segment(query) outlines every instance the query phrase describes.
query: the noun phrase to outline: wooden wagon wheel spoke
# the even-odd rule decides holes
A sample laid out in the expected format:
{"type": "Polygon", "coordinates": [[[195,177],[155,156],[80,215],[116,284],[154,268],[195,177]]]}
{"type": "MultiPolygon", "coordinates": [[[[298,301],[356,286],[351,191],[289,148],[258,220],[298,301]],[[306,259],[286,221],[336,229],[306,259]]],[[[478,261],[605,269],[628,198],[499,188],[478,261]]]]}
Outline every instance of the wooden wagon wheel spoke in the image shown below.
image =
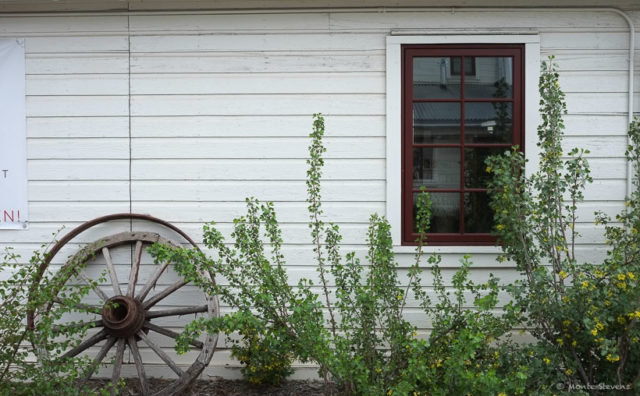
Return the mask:
{"type": "Polygon", "coordinates": [[[104,247],[102,250],[103,255],[106,261],[106,263],[112,284],[114,291],[117,296],[122,294],[119,284],[117,276],[110,252],[108,248],[104,247]]]}
{"type": "Polygon", "coordinates": [[[158,345],[151,341],[148,337],[143,331],[139,331],[137,335],[166,363],[178,376],[182,376],[184,373],[177,365],[158,345]]]}
{"type": "Polygon", "coordinates": [[[159,302],[189,282],[184,280],[179,280],[173,284],[151,298],[149,300],[145,301],[143,305],[144,309],[148,309],[152,307],[159,302]]]}
{"type": "Polygon", "coordinates": [[[134,361],[138,375],[141,388],[143,395],[148,395],[149,391],[147,383],[147,379],[142,360],[137,344],[136,338],[132,336],[127,338],[127,343],[129,346],[134,359],[134,361]]]}
{"type": "Polygon", "coordinates": [[[163,310],[147,311],[145,317],[148,319],[161,317],[174,316],[178,316],[199,313],[208,312],[208,305],[203,305],[199,306],[179,308],[163,310]]]}
{"type": "Polygon", "coordinates": [[[113,371],[111,381],[112,384],[111,395],[115,396],[118,381],[120,378],[121,367],[123,363],[124,354],[125,350],[126,342],[124,338],[119,338],[118,341],[115,358],[113,371]]]}
{"type": "Polygon", "coordinates": [[[96,344],[108,336],[108,334],[104,328],[97,333],[81,343],[77,346],[64,354],[63,357],[72,357],[76,356],[80,353],[92,346],[96,344]]]}
{"type": "Polygon", "coordinates": [[[96,357],[90,365],[86,372],[84,377],[80,383],[81,388],[92,376],[108,352],[115,343],[118,338],[110,336],[102,347],[98,353],[96,357]]]}
{"type": "Polygon", "coordinates": [[[52,333],[58,333],[65,330],[70,329],[68,330],[75,329],[85,327],[90,328],[103,327],[104,325],[102,319],[96,320],[88,322],[84,322],[84,321],[76,323],[61,325],[52,326],[52,333]]]}
{"type": "Polygon", "coordinates": [[[54,296],[53,301],[53,302],[58,304],[63,305],[69,306],[70,305],[79,310],[98,314],[101,314],[102,312],[101,308],[99,307],[86,304],[76,303],[70,304],[54,296]]]}
{"type": "MultiPolygon", "coordinates": [[[[98,352],[89,370],[83,372],[80,381],[90,380],[96,368],[102,364],[110,350],[116,346],[113,370],[110,375],[113,386],[109,391],[114,394],[123,369],[127,344],[138,374],[142,394],[150,396],[168,396],[180,394],[192,381],[196,379],[212,358],[217,341],[217,334],[207,334],[200,340],[190,340],[197,354],[189,367],[178,366],[178,361],[171,349],[161,348],[149,334],[150,331],[167,337],[168,341],[175,343],[181,332],[173,327],[182,325],[174,323],[171,327],[156,323],[149,323],[151,319],[198,314],[213,317],[219,315],[217,297],[202,293],[202,305],[185,306],[178,303],[180,299],[175,292],[188,283],[183,279],[173,280],[169,286],[159,281],[170,267],[170,262],[158,262],[150,278],[143,281],[143,268],[148,268],[144,248],[154,243],[176,246],[180,246],[155,232],[126,231],[99,239],[78,251],[59,271],[58,281],[60,286],[53,295],[61,294],[68,288],[75,290],[86,285],[91,294],[90,298],[102,300],[98,306],[84,302],[65,302],[56,296],[27,315],[27,327],[33,329],[39,319],[45,317],[52,308],[52,304],[60,304],[69,308],[71,321],[56,321],[54,329],[61,336],[65,336],[65,330],[96,328],[97,332],[83,338],[81,343],[59,356],[69,358],[98,352]],[[152,351],[179,377],[162,389],[150,391],[140,349],[140,344],[152,351]],[[104,269],[105,264],[113,293],[86,276],[96,269],[104,269]],[[117,275],[114,260],[117,256],[131,258],[130,266],[119,266],[117,275]],[[162,289],[153,296],[150,291],[162,283],[162,289]],[[119,283],[118,274],[122,279],[126,278],[126,288],[119,283]],[[165,306],[151,312],[152,307],[161,304],[165,306]],[[101,264],[100,255],[104,256],[105,263],[101,264]],[[104,345],[98,344],[105,339],[104,345]],[[73,317],[81,315],[82,319],[73,317]]],[[[168,223],[145,215],[120,214],[108,216],[83,224],[66,235],[51,249],[44,262],[39,268],[40,273],[44,273],[55,254],[80,233],[90,227],[105,221],[124,219],[147,220],[161,225],[175,232],[189,242],[193,248],[198,249],[197,245],[184,233],[168,223]]],[[[34,345],[39,356],[49,359],[55,358],[48,349],[34,345]]],[[[210,274],[203,272],[202,277],[210,279],[210,274]]]]}
{"type": "Polygon", "coordinates": [[[142,254],[142,250],[143,244],[141,240],[136,242],[135,252],[132,261],[132,265],[128,285],[127,292],[127,296],[134,297],[135,291],[135,286],[137,281],[142,254]]]}
{"type": "Polygon", "coordinates": [[[108,300],[109,298],[106,293],[105,293],[87,277],[84,273],[85,272],[80,272],[79,276],[86,284],[90,286],[93,291],[104,301],[108,300]]]}
{"type": "Polygon", "coordinates": [[[147,295],[156,284],[159,278],[168,266],[170,262],[166,262],[159,267],[154,273],[153,275],[145,285],[141,291],[135,298],[139,301],[144,301],[147,295]]]}
{"type": "MultiPolygon", "coordinates": [[[[146,323],[142,327],[148,329],[160,334],[167,336],[171,338],[176,339],[180,336],[180,334],[171,330],[155,325],[149,322],[144,322],[146,323]]],[[[190,344],[200,349],[204,348],[204,343],[200,341],[196,340],[190,340],[190,344]]]]}

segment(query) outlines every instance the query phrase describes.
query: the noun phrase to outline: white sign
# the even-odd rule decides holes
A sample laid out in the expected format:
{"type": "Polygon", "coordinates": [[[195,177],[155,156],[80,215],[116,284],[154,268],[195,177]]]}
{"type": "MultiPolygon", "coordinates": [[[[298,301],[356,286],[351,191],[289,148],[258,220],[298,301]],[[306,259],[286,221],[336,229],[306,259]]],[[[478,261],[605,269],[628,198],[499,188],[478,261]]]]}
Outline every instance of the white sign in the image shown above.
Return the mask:
{"type": "Polygon", "coordinates": [[[26,142],[25,75],[25,65],[24,40],[14,39],[0,39],[0,229],[23,229],[27,228],[28,214],[26,142]]]}

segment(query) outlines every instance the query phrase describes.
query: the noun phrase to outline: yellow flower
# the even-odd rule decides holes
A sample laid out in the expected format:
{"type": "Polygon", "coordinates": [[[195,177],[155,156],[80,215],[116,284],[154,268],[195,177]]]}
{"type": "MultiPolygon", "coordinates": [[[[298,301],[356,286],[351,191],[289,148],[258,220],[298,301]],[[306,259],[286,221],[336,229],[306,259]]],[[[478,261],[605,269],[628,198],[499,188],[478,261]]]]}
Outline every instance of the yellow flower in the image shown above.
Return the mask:
{"type": "Polygon", "coordinates": [[[499,223],[496,227],[497,230],[502,230],[506,227],[504,225],[500,224],[499,223]]]}
{"type": "Polygon", "coordinates": [[[628,315],[630,319],[640,319],[640,310],[637,310],[629,314],[628,315]]]}
{"type": "Polygon", "coordinates": [[[577,341],[575,340],[574,341],[573,340],[571,344],[573,347],[577,346],[577,341]]]}
{"type": "Polygon", "coordinates": [[[625,280],[626,276],[625,274],[621,273],[617,275],[617,279],[621,281],[625,280]]]}
{"type": "Polygon", "coordinates": [[[587,281],[583,281],[582,284],[582,288],[585,289],[589,287],[589,282],[587,281]]]}
{"type": "Polygon", "coordinates": [[[563,345],[564,344],[564,340],[562,338],[558,338],[556,341],[559,345],[563,345]]]}
{"type": "Polygon", "coordinates": [[[605,329],[604,328],[604,325],[596,319],[596,329],[601,330],[605,329]]]}
{"type": "Polygon", "coordinates": [[[617,318],[617,322],[620,324],[624,324],[626,323],[626,319],[622,316],[618,316],[617,318]]]}
{"type": "Polygon", "coordinates": [[[491,166],[487,166],[485,170],[487,173],[491,173],[492,169],[492,168],[491,166]]]}
{"type": "Polygon", "coordinates": [[[626,290],[627,286],[628,285],[624,282],[617,282],[616,285],[619,289],[624,290],[626,290]]]}
{"type": "Polygon", "coordinates": [[[404,295],[401,294],[397,295],[397,299],[400,300],[404,299],[403,298],[403,296],[404,295]]]}
{"type": "Polygon", "coordinates": [[[619,361],[619,355],[613,356],[610,354],[608,354],[606,358],[607,360],[611,362],[615,362],[619,361]]]}
{"type": "Polygon", "coordinates": [[[635,275],[633,273],[629,272],[628,271],[627,275],[629,278],[629,279],[633,280],[635,279],[635,275]]]}
{"type": "Polygon", "coordinates": [[[565,371],[567,375],[571,375],[573,372],[573,370],[569,368],[565,370],[565,371]]]}
{"type": "Polygon", "coordinates": [[[567,327],[571,325],[571,321],[569,320],[565,320],[562,322],[565,327],[567,327]]]}
{"type": "Polygon", "coordinates": [[[381,368],[377,368],[374,370],[378,373],[382,372],[382,369],[381,368]]]}
{"type": "Polygon", "coordinates": [[[507,396],[507,394],[503,392],[502,392],[497,395],[499,396],[507,396]]]}
{"type": "Polygon", "coordinates": [[[596,336],[598,334],[598,330],[594,328],[594,329],[591,330],[591,334],[594,336],[596,336]]]}
{"type": "Polygon", "coordinates": [[[603,272],[599,270],[595,270],[594,273],[597,277],[603,277],[604,275],[604,273],[603,272]]]}
{"type": "Polygon", "coordinates": [[[546,356],[545,358],[543,358],[544,363],[548,365],[549,363],[550,365],[550,358],[549,360],[546,356]]]}
{"type": "Polygon", "coordinates": [[[565,271],[561,270],[558,274],[558,276],[562,279],[563,279],[567,278],[568,274],[565,271]]]}
{"type": "Polygon", "coordinates": [[[390,389],[389,390],[387,393],[387,395],[391,395],[393,391],[394,390],[390,389]]]}
{"type": "Polygon", "coordinates": [[[637,337],[633,337],[632,340],[635,344],[636,343],[639,341],[639,338],[637,337]]]}

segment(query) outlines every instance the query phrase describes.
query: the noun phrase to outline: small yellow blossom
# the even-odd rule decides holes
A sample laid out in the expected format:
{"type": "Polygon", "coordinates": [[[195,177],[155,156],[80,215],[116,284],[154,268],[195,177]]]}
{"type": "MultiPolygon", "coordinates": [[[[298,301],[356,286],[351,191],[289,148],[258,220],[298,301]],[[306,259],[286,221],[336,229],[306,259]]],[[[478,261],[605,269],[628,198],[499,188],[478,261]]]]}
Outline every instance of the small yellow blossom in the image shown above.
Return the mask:
{"type": "Polygon", "coordinates": [[[588,288],[590,284],[589,283],[588,281],[583,281],[582,284],[582,288],[584,289],[588,288]]]}
{"type": "Polygon", "coordinates": [[[573,372],[573,370],[569,368],[565,370],[565,371],[567,375],[571,375],[573,372]]]}
{"type": "Polygon", "coordinates": [[[626,290],[627,286],[626,282],[617,282],[616,285],[619,289],[624,290],[626,290]]]}
{"type": "Polygon", "coordinates": [[[558,274],[558,276],[562,279],[564,279],[568,277],[568,275],[565,271],[561,270],[558,274]]]}
{"type": "Polygon", "coordinates": [[[618,316],[617,318],[617,322],[620,324],[624,325],[626,323],[626,319],[622,316],[618,316]]]}
{"type": "Polygon", "coordinates": [[[597,277],[603,277],[604,275],[604,273],[603,272],[599,270],[595,270],[594,273],[597,277]]]}
{"type": "Polygon", "coordinates": [[[575,340],[573,341],[572,341],[571,345],[574,347],[578,346],[577,345],[577,341],[575,340]]]}
{"type": "Polygon", "coordinates": [[[562,338],[558,338],[556,341],[559,345],[563,345],[564,344],[564,340],[562,338]]]}
{"type": "Polygon", "coordinates": [[[637,310],[629,314],[628,315],[630,319],[640,319],[640,310],[637,310]]]}
{"type": "Polygon", "coordinates": [[[607,360],[611,362],[616,362],[620,359],[618,355],[613,356],[610,354],[609,353],[606,357],[607,360]]]}
{"type": "Polygon", "coordinates": [[[550,358],[549,360],[546,356],[545,358],[543,358],[544,363],[548,365],[549,363],[550,365],[550,358]]]}
{"type": "Polygon", "coordinates": [[[506,227],[504,225],[500,224],[499,223],[496,227],[497,230],[502,230],[506,227]]]}
{"type": "Polygon", "coordinates": [[[507,396],[507,394],[503,392],[502,392],[497,395],[499,396],[507,396]]]}
{"type": "Polygon", "coordinates": [[[567,327],[571,325],[571,321],[569,320],[565,320],[561,323],[563,323],[563,326],[567,327]]]}
{"type": "Polygon", "coordinates": [[[487,166],[485,170],[487,173],[491,173],[492,169],[492,168],[491,166],[487,166]]]}
{"type": "Polygon", "coordinates": [[[621,273],[617,275],[617,279],[621,281],[625,280],[626,279],[626,275],[622,273],[621,273]]]}
{"type": "Polygon", "coordinates": [[[402,300],[403,299],[403,295],[402,294],[398,294],[397,297],[398,300],[402,300]]]}
{"type": "Polygon", "coordinates": [[[632,340],[635,344],[636,343],[640,340],[639,339],[636,335],[636,337],[633,337],[632,340]]]}
{"type": "Polygon", "coordinates": [[[633,280],[635,279],[635,275],[633,273],[629,272],[628,271],[627,275],[629,279],[633,280]]]}
{"type": "Polygon", "coordinates": [[[598,334],[598,330],[594,328],[594,329],[591,330],[591,334],[594,336],[596,336],[598,334]]]}

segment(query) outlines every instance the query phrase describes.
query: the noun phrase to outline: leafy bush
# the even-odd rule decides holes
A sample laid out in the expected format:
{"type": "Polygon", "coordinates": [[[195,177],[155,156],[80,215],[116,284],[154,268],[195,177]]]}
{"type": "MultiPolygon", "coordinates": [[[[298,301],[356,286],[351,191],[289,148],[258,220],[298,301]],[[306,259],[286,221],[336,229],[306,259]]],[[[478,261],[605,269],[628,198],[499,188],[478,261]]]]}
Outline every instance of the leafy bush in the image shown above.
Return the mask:
{"type": "MultiPolygon", "coordinates": [[[[320,285],[303,278],[294,286],[286,274],[281,235],[272,203],[261,203],[253,198],[247,199],[247,214],[234,220],[233,245],[229,245],[214,223],[204,226],[204,244],[215,253],[211,258],[198,251],[155,245],[150,251],[157,261],[172,260],[181,274],[211,294],[218,294],[223,302],[236,309],[236,313],[217,319],[199,319],[188,325],[178,346],[181,351],[188,349],[188,340],[205,331],[213,333],[222,330],[228,334],[236,329],[245,336],[248,347],[234,349],[236,356],[248,357],[244,372],[251,380],[253,373],[266,373],[253,377],[254,381],[279,380],[288,373],[291,355],[297,359],[317,363],[322,378],[333,381],[344,394],[375,394],[423,392],[446,394],[453,390],[487,395],[502,392],[521,393],[527,368],[519,364],[498,363],[501,351],[506,345],[495,341],[511,328],[512,318],[494,316],[492,312],[497,304],[498,280],[492,277],[486,285],[476,285],[469,280],[469,259],[465,258],[453,279],[454,298],[444,283],[439,267],[440,257],[436,255],[427,258],[434,278],[435,302],[427,295],[421,281],[421,267],[426,260],[421,251],[426,239],[419,239],[407,286],[401,287],[388,222],[382,217],[372,214],[367,234],[368,249],[365,262],[353,252],[342,255],[340,250],[341,236],[337,225],[323,223],[320,184],[325,149],[322,143],[324,132],[323,118],[316,114],[309,150],[307,179],[309,224],[320,285]],[[434,329],[426,339],[417,339],[415,326],[404,319],[403,312],[410,298],[414,299],[433,322],[434,329]],[[268,343],[268,351],[252,347],[255,338],[247,338],[247,334],[259,334],[258,339],[268,343]],[[224,280],[216,285],[199,275],[202,269],[224,280]],[[282,371],[270,371],[276,361],[282,371]],[[473,295],[473,301],[467,302],[466,293],[473,295]],[[474,304],[474,309],[464,308],[468,303],[474,304]],[[495,345],[486,342],[490,337],[495,345]]],[[[430,197],[426,193],[419,196],[417,224],[422,235],[428,230],[430,217],[430,197]]]]}
{"type": "Polygon", "coordinates": [[[0,395],[82,395],[101,394],[105,392],[93,389],[79,379],[90,370],[98,369],[91,365],[92,361],[87,357],[62,357],[64,352],[79,344],[87,330],[87,326],[75,326],[73,322],[64,327],[56,325],[63,316],[75,312],[82,312],[81,303],[90,286],[81,287],[64,284],[61,280],[70,277],[81,265],[56,272],[47,271],[40,276],[39,267],[44,260],[43,254],[39,251],[35,252],[28,264],[20,264],[20,257],[8,249],[0,262],[0,273],[5,274],[9,277],[0,281],[0,395]],[[34,327],[24,326],[28,312],[36,312],[34,327]],[[54,296],[59,303],[53,304],[54,296]]]}
{"type": "Polygon", "coordinates": [[[524,277],[508,288],[515,301],[507,307],[514,316],[524,312],[523,322],[538,341],[538,358],[551,368],[548,380],[592,388],[598,384],[617,385],[621,387],[640,386],[640,330],[637,325],[640,318],[640,259],[638,231],[640,227],[640,123],[636,120],[629,128],[631,143],[626,154],[635,169],[633,194],[625,200],[626,207],[614,222],[601,212],[596,218],[596,224],[604,224],[606,241],[609,248],[605,259],[598,263],[578,263],[575,244],[580,235],[576,229],[578,205],[583,198],[584,187],[591,179],[588,163],[584,156],[589,151],[574,149],[565,154],[561,148],[566,107],[558,79],[559,75],[551,59],[544,63],[540,79],[541,111],[543,121],[538,130],[540,153],[540,164],[537,172],[527,178],[524,171],[525,160],[523,154],[515,150],[502,157],[489,158],[487,165],[494,177],[490,186],[498,233],[505,254],[502,258],[514,261],[524,277]]]}

